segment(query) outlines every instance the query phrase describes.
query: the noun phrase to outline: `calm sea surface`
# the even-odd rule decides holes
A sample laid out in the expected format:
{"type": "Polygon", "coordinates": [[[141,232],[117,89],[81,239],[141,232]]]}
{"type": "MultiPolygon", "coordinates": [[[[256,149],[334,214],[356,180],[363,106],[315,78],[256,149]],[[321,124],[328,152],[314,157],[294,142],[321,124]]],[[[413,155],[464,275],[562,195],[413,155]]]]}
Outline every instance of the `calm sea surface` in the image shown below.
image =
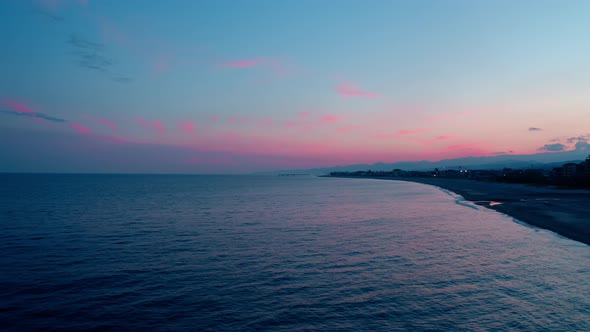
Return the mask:
{"type": "Polygon", "coordinates": [[[0,175],[0,329],[28,330],[32,329],[163,330],[255,331],[262,330],[531,330],[590,331],[590,247],[535,228],[531,228],[499,213],[469,204],[435,187],[405,182],[304,177],[89,175],[0,175]]]}

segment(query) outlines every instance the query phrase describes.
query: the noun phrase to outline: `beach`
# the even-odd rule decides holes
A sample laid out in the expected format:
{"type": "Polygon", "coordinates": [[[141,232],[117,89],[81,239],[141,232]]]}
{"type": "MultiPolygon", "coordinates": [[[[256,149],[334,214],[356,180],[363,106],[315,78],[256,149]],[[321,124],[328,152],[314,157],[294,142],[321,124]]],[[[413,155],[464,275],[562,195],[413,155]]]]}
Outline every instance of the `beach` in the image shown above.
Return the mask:
{"type": "Polygon", "coordinates": [[[535,186],[520,184],[489,182],[461,179],[437,178],[411,178],[378,178],[385,179],[414,182],[436,186],[457,193],[467,200],[513,217],[521,221],[534,226],[552,231],[565,237],[590,245],[590,190],[565,189],[543,186],[535,186]]]}
{"type": "Polygon", "coordinates": [[[477,204],[503,213],[534,226],[550,230],[565,237],[590,245],[590,190],[580,190],[533,186],[522,184],[515,184],[456,179],[432,178],[404,178],[403,181],[415,182],[432,185],[455,192],[464,198],[477,204]]]}

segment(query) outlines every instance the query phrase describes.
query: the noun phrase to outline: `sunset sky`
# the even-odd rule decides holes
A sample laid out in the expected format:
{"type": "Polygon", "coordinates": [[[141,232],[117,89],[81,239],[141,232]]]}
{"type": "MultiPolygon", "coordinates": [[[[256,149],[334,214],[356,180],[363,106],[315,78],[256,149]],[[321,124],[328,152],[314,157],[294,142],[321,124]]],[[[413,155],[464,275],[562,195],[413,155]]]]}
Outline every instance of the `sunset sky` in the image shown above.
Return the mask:
{"type": "Polygon", "coordinates": [[[590,137],[590,1],[340,1],[248,1],[2,0],[0,10],[0,171],[201,172],[205,173],[304,168],[362,163],[426,160],[504,154],[526,154],[587,148],[590,137]]]}

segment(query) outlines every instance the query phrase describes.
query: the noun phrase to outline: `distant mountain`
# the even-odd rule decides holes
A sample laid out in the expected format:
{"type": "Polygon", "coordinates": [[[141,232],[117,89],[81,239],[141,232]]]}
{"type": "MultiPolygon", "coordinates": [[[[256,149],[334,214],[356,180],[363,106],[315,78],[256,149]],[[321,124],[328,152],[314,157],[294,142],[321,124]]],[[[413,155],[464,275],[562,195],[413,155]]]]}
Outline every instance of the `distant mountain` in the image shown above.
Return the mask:
{"type": "Polygon", "coordinates": [[[579,162],[583,160],[590,154],[589,150],[580,150],[545,153],[540,153],[528,155],[516,155],[510,154],[482,157],[470,157],[451,159],[446,159],[434,162],[430,161],[407,161],[391,163],[358,164],[301,170],[284,170],[271,173],[290,173],[295,174],[300,173],[325,174],[335,171],[356,171],[363,170],[384,171],[390,171],[397,168],[404,170],[427,171],[435,168],[444,169],[494,169],[511,168],[515,169],[538,168],[553,168],[567,162],[579,162]]]}

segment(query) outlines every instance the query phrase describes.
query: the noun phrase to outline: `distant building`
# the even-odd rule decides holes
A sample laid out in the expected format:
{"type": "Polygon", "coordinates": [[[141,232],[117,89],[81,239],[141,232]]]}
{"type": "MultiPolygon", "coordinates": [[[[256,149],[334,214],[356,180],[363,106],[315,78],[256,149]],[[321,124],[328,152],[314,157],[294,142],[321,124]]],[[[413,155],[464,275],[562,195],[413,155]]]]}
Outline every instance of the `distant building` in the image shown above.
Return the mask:
{"type": "Polygon", "coordinates": [[[566,177],[572,177],[576,175],[577,171],[578,165],[574,163],[567,163],[563,165],[563,176],[566,177]]]}
{"type": "Polygon", "coordinates": [[[586,177],[590,177],[590,154],[585,160],[584,162],[580,164],[580,172],[584,174],[586,177]]]}

